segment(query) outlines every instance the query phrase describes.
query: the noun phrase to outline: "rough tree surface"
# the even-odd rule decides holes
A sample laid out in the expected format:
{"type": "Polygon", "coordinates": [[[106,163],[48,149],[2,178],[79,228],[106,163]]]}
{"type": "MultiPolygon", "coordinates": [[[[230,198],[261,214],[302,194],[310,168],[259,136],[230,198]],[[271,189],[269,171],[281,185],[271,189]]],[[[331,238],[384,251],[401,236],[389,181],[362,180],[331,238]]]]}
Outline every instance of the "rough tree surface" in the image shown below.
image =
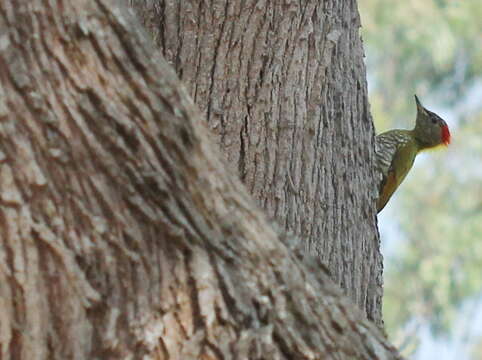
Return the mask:
{"type": "Polygon", "coordinates": [[[258,0],[207,0],[203,1],[129,0],[166,59],[172,64],[206,119],[226,157],[260,205],[283,226],[301,237],[310,251],[318,256],[330,270],[332,277],[365,312],[369,318],[381,325],[382,265],[376,221],[375,198],[377,194],[372,172],[374,155],[373,139],[374,131],[368,109],[366,77],[361,39],[359,33],[360,21],[356,0],[314,0],[300,1],[258,0]]]}
{"type": "Polygon", "coordinates": [[[398,355],[373,323],[337,289],[316,260],[301,258],[265,218],[239,180],[226,171],[216,146],[212,146],[201,116],[167,61],[157,55],[136,18],[117,2],[105,0],[54,1],[28,0],[1,0],[0,7],[0,359],[399,359],[398,355]]]}

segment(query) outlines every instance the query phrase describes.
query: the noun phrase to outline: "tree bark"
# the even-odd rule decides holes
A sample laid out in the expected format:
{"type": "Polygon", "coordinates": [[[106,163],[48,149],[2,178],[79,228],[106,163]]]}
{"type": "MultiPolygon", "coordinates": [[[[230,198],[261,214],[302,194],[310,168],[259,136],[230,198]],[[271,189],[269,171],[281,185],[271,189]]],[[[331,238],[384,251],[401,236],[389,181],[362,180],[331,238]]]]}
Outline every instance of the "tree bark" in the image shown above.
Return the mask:
{"type": "Polygon", "coordinates": [[[120,3],[105,0],[77,1],[3,0],[0,4],[0,345],[1,359],[355,359],[399,359],[398,355],[375,326],[338,291],[315,259],[304,259],[266,219],[236,177],[227,172],[198,112],[172,69],[161,56],[153,56],[154,49],[137,22],[120,3]]]}
{"type": "Polygon", "coordinates": [[[359,34],[360,20],[355,0],[311,0],[302,2],[270,0],[208,0],[204,1],[130,0],[132,5],[167,60],[172,64],[206,119],[228,161],[260,205],[286,229],[301,237],[309,251],[317,255],[330,270],[333,279],[371,319],[382,326],[381,311],[383,262],[379,247],[375,202],[377,195],[373,174],[374,162],[374,131],[368,108],[366,77],[361,40],[359,34]]]}

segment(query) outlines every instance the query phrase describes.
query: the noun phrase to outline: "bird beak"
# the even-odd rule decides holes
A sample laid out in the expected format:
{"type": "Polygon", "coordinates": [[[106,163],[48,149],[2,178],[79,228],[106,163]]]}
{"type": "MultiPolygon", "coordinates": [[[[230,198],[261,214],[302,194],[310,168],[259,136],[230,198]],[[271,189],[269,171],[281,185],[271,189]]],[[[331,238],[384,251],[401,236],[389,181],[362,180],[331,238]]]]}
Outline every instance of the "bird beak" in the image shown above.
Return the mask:
{"type": "Polygon", "coordinates": [[[417,107],[417,111],[422,113],[426,114],[426,110],[425,109],[419,100],[417,96],[418,95],[414,95],[417,107]]]}

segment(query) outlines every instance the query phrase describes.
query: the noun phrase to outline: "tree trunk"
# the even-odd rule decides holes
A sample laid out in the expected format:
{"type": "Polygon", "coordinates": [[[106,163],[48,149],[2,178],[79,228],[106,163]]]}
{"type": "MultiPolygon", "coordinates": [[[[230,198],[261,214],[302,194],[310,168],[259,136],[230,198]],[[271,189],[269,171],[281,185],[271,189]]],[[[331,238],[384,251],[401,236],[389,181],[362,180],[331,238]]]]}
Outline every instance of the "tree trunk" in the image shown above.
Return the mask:
{"type": "Polygon", "coordinates": [[[78,1],[3,0],[0,4],[0,304],[0,350],[2,359],[395,359],[400,358],[376,327],[340,293],[314,259],[303,259],[267,221],[237,178],[226,171],[198,112],[168,63],[155,52],[134,18],[119,3],[106,0],[78,1]]]}
{"type": "Polygon", "coordinates": [[[355,0],[311,0],[302,2],[270,0],[210,0],[202,1],[130,0],[133,6],[167,59],[174,67],[215,134],[225,156],[259,204],[284,227],[302,238],[307,248],[320,257],[330,270],[332,277],[373,321],[381,325],[382,273],[383,267],[376,221],[375,199],[377,195],[372,171],[374,155],[374,131],[368,109],[366,78],[361,40],[359,34],[360,20],[355,0]]]}

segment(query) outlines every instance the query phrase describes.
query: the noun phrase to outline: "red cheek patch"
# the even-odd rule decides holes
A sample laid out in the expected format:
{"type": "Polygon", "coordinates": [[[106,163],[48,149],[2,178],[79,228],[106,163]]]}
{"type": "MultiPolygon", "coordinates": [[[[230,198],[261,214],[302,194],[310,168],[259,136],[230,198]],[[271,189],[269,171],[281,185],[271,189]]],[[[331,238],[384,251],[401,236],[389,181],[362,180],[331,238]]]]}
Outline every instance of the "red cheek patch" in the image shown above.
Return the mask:
{"type": "Polygon", "coordinates": [[[446,125],[442,127],[441,131],[442,139],[442,143],[447,146],[449,143],[450,145],[451,135],[449,129],[447,125],[446,125]]]}

